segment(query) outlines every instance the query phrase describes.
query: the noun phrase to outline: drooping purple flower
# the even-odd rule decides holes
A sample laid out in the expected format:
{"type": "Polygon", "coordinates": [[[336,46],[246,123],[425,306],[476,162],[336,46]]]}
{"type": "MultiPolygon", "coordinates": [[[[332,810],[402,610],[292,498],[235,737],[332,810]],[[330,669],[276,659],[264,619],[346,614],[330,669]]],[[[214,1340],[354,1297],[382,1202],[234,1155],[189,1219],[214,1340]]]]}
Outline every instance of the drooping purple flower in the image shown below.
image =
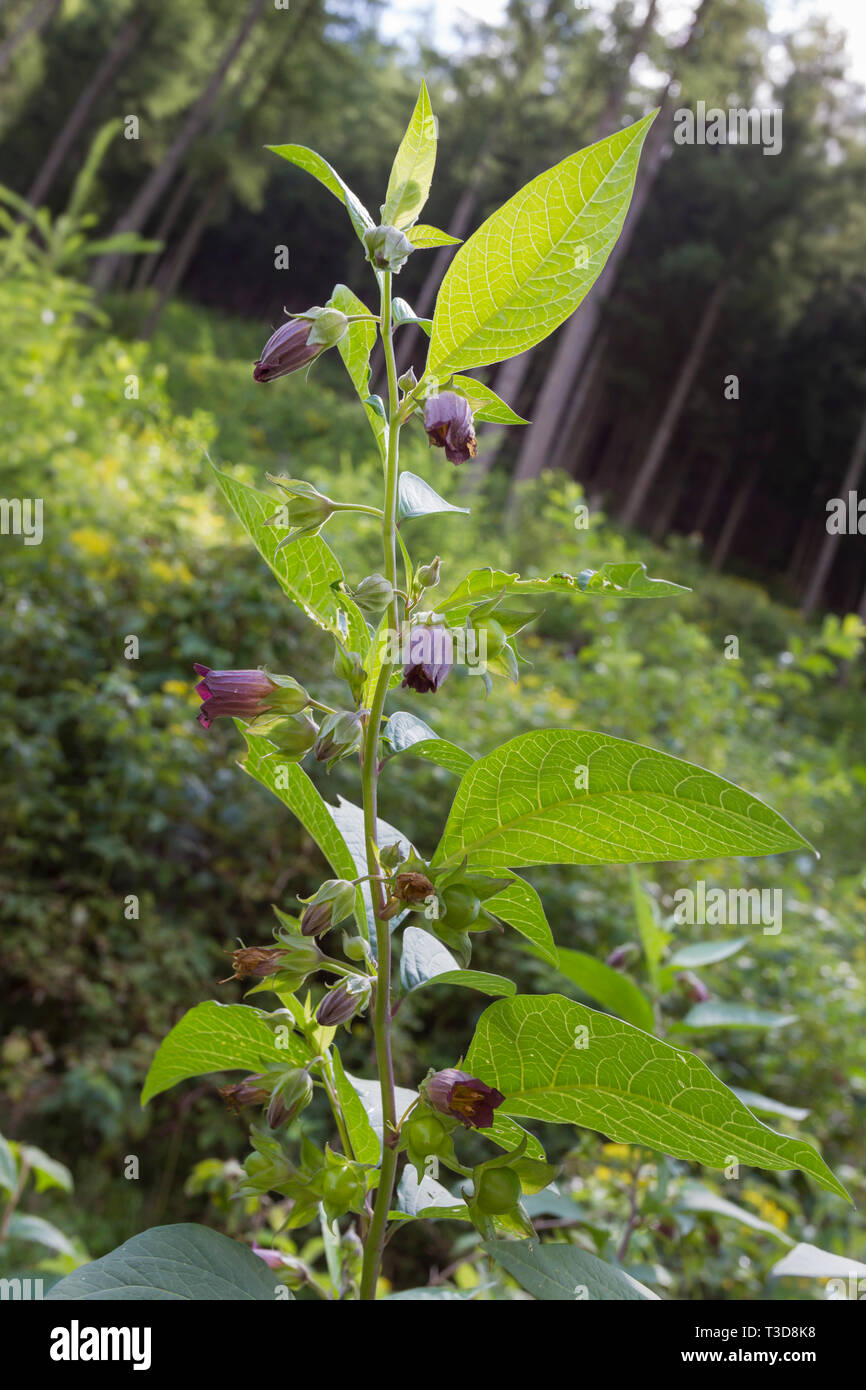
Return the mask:
{"type": "Polygon", "coordinates": [[[195,689],[203,702],[197,718],[200,724],[207,730],[213,720],[222,715],[251,719],[269,709],[270,698],[280,687],[261,670],[214,670],[196,662],[193,670],[202,678],[195,689]]]}
{"type": "Polygon", "coordinates": [[[456,465],[466,461],[477,453],[473,414],[467,399],[452,392],[446,391],[427,399],[424,409],[424,425],[431,443],[437,447],[444,447],[447,459],[456,465]]]}
{"type": "Polygon", "coordinates": [[[302,319],[295,319],[281,325],[268,340],[254,368],[254,381],[267,382],[300,369],[316,358],[324,349],[324,345],[320,343],[309,345],[308,340],[313,327],[312,322],[302,319]]]}
{"type": "Polygon", "coordinates": [[[419,693],[436,692],[447,677],[454,663],[453,636],[447,626],[436,624],[415,626],[409,633],[407,658],[404,664],[402,686],[410,688],[419,693]]]}
{"type": "Polygon", "coordinates": [[[429,1104],[439,1112],[456,1118],[467,1128],[488,1128],[494,1124],[494,1111],[505,1099],[502,1093],[467,1073],[456,1068],[448,1068],[434,1074],[425,1085],[424,1093],[429,1104]]]}

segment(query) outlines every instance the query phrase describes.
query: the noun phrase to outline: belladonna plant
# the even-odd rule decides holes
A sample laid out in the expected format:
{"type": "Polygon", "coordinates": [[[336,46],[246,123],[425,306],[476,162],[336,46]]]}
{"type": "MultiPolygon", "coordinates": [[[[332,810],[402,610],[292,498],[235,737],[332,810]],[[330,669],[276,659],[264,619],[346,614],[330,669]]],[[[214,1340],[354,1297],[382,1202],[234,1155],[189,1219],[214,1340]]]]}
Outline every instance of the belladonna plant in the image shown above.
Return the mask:
{"type": "MultiPolygon", "coordinates": [[[[144,1086],[143,1102],[183,1079],[206,1072],[241,1072],[223,1094],[253,1125],[240,1195],[281,1198],[289,1230],[326,1222],[331,1298],[376,1298],[386,1241],[409,1240],[413,1222],[443,1215],[478,1228],[488,1258],[513,1270],[529,1289],[544,1274],[549,1246],[534,1233],[524,1200],[556,1176],[527,1120],[583,1127],[617,1142],[713,1169],[731,1164],[802,1172],[831,1193],[847,1195],[813,1145],[769,1129],[678,1037],[676,1047],[661,1038],[666,936],[634,884],[650,994],[609,965],[596,963],[620,988],[600,996],[611,1012],[593,1010],[561,994],[518,994],[509,978],[469,969],[476,934],[512,928],[536,956],[556,969],[560,959],[541,899],[519,871],[541,864],[607,865],[777,854],[811,847],[780,815],[728,780],[660,751],[582,728],[531,730],[477,756],[429,733],[474,634],[487,638],[475,654],[487,666],[473,688],[520,679],[518,635],[534,602],[562,595],[575,603],[675,601],[684,590],[628,560],[545,578],[539,564],[528,578],[471,565],[458,572],[411,548],[414,519],[449,506],[422,480],[400,470],[400,437],[412,430],[460,467],[473,455],[478,422],[522,423],[474,373],[533,347],[575,311],[599,274],[626,218],[642,145],[655,113],[563,160],[518,191],[456,250],[435,304],[424,370],[397,378],[394,337],[414,315],[393,285],[407,259],[455,240],[420,220],[435,169],[437,128],[424,85],[393,164],[378,223],[323,157],[300,145],[271,146],[275,155],[319,179],[349,218],[368,260],[373,307],[346,285],[336,285],[329,301],[277,328],[261,352],[249,390],[282,391],[282,375],[303,371],[307,390],[316,392],[316,356],[337,349],[383,469],[380,507],[330,497],[304,479],[274,478],[275,494],[216,471],[217,485],[287,597],[334,642],[334,668],[346,688],[339,709],[317,701],[315,669],[279,677],[262,670],[216,671],[199,666],[202,723],[230,714],[246,747],[242,768],[299,819],[329,865],[312,897],[275,903],[275,935],[239,945],[221,1004],[197,1002],[160,1045],[144,1086]],[[414,748],[456,780],[453,802],[437,844],[415,845],[378,818],[379,784],[394,758],[412,758],[414,748]],[[423,1077],[411,1053],[395,1055],[392,1020],[404,997],[420,989],[477,991],[467,1017],[464,1056],[437,1055],[438,1073],[423,1077]],[[379,526],[383,551],[372,575],[345,574],[322,533],[336,512],[355,512],[359,526],[379,526]],[[318,759],[317,783],[338,760],[360,767],[359,805],[324,798],[302,766],[318,759]],[[371,1038],[376,1075],[347,1075],[339,1050],[353,1030],[371,1038]],[[308,1078],[331,1117],[322,1149],[305,1133],[308,1078]],[[388,375],[384,399],[371,394],[369,361],[378,337],[388,375]],[[402,682],[400,720],[389,714],[388,700],[402,682]],[[255,1001],[226,1002],[237,981],[255,1001]],[[514,1239],[523,1241],[519,1266],[508,1256],[514,1239]],[[424,722],[404,709],[415,701],[424,722]]],[[[324,1291],[299,1259],[257,1261],[239,1246],[208,1231],[236,1253],[237,1278],[324,1291]]],[[[598,1261],[579,1278],[593,1298],[626,1284],[617,1264],[598,1261]]],[[[144,1233],[156,1285],[161,1251],[158,1230],[144,1233]]],[[[186,1226],[162,1254],[168,1271],[186,1226]]],[[[501,1277],[485,1284],[507,1298],[501,1277]]]]}

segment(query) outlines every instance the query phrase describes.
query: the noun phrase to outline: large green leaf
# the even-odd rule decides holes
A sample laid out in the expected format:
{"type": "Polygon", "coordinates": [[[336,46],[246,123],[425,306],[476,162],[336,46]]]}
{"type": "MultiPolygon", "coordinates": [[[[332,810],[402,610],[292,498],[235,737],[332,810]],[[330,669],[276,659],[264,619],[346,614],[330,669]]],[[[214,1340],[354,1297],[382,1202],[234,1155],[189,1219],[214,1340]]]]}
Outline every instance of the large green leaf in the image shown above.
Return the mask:
{"type": "Polygon", "coordinates": [[[797,1015],[780,1013],[742,1004],[720,1000],[710,1000],[693,1006],[683,1020],[674,1025],[672,1031],[710,1031],[734,1029],[773,1029],[785,1027],[796,1021],[797,1015]]]}
{"type": "Polygon", "coordinates": [[[563,573],[544,578],[523,578],[518,574],[486,567],[472,570],[446,598],[437,602],[437,611],[448,614],[455,619],[464,616],[473,605],[499,596],[520,598],[559,594],[580,597],[585,594],[606,593],[620,597],[649,598],[675,596],[689,591],[673,582],[650,578],[641,562],[611,562],[594,571],[587,569],[577,576],[563,573]]]}
{"type": "Polygon", "coordinates": [[[365,207],[327,161],[316,152],[304,146],[292,144],[266,146],[269,150],[312,175],[338,199],[345,206],[359,239],[363,240],[364,231],[374,226],[373,219],[365,207]]]}
{"type": "Polygon", "coordinates": [[[569,949],[559,949],[557,968],[582,991],[619,1017],[648,1032],[652,1032],[654,1028],[654,1017],[651,1003],[630,978],[587,953],[569,949]]]}
{"type": "Polygon", "coordinates": [[[76,1256],[77,1253],[73,1244],[66,1235],[50,1222],[41,1217],[20,1212],[14,1212],[9,1219],[6,1233],[10,1239],[34,1242],[63,1255],[76,1256]]]}
{"type": "Polygon", "coordinates": [[[251,1006],[207,1001],[197,1005],[186,1013],[162,1041],[148,1071],[141,1097],[141,1105],[184,1079],[214,1072],[237,1070],[257,1073],[281,1063],[301,1065],[309,1061],[309,1049],[300,1036],[292,1033],[277,1034],[265,1013],[251,1006]]]}
{"type": "Polygon", "coordinates": [[[534,945],[541,956],[552,964],[557,963],[557,948],[539,896],[533,887],[517,875],[511,875],[512,881],[509,887],[488,900],[485,905],[490,912],[510,925],[534,945]]]}
{"type": "MultiPolygon", "coordinates": [[[[351,323],[345,335],[337,344],[338,350],[357,393],[362,403],[382,457],[386,454],[386,424],[382,416],[367,403],[370,397],[370,356],[376,341],[377,324],[374,318],[367,321],[355,321],[351,323]]],[[[346,285],[337,284],[328,303],[348,316],[369,315],[371,311],[346,285]]]]}
{"type": "Polygon", "coordinates": [[[669,963],[674,969],[696,969],[722,961],[734,955],[748,944],[748,938],[743,937],[728,941],[711,941],[694,943],[681,948],[671,956],[669,963]]]}
{"type": "Polygon", "coordinates": [[[320,627],[341,638],[351,650],[364,654],[370,638],[362,614],[347,596],[336,592],[334,586],[342,580],[342,570],[330,549],[319,536],[310,535],[302,536],[278,550],[281,534],[277,528],[265,524],[278,508],[277,500],[215,469],[214,474],[221,491],[284,591],[310,619],[320,627]]]}
{"type": "Polygon", "coordinates": [[[633,1301],[656,1300],[659,1296],[620,1269],[573,1245],[559,1244],[542,1244],[536,1240],[511,1241],[492,1240],[483,1242],[483,1247],[523,1288],[537,1299],[547,1301],[633,1301]]]}
{"type": "Polygon", "coordinates": [[[403,520],[431,514],[450,512],[469,514],[469,509],[452,504],[441,497],[435,491],[424,479],[408,471],[402,471],[399,478],[398,507],[398,519],[403,520]]]}
{"type": "Polygon", "coordinates": [[[417,756],[421,757],[461,776],[470,768],[474,760],[471,755],[449,740],[440,739],[422,720],[406,712],[397,711],[389,719],[383,732],[383,737],[390,745],[394,754],[410,750],[417,756]]]}
{"type": "MultiPolygon", "coordinates": [[[[190,1223],[154,1227],[131,1238],[107,1255],[84,1266],[55,1284],[45,1298],[56,1301],[273,1301],[277,1295],[278,1284],[268,1266],[247,1247],[211,1229],[190,1223]]],[[[291,1298],[287,1291],[280,1289],[281,1296],[291,1298]]]]}
{"type": "Polygon", "coordinates": [[[488,386],[474,378],[462,375],[456,375],[451,383],[452,387],[469,400],[475,420],[510,425],[524,425],[530,423],[515,412],[488,386]]]}
{"type": "Polygon", "coordinates": [[[705,859],[728,855],[765,855],[808,847],[808,842],[771,808],[725,779],[665,753],[599,733],[568,730],[538,730],[522,734],[474,763],[461,781],[433,863],[458,862],[467,855],[473,867],[495,869],[543,864],[627,863],[705,859]]]}
{"type": "Polygon", "coordinates": [[[774,1170],[801,1169],[830,1191],[846,1197],[846,1191],[810,1144],[778,1133],[763,1125],[700,1059],[627,1024],[558,995],[517,997],[492,1003],[481,1016],[465,1064],[466,1070],[503,1092],[505,1099],[500,1109],[507,1114],[558,1123],[572,1123],[601,1132],[616,1142],[641,1144],[678,1158],[722,1169],[734,1158],[741,1164],[774,1170]]]}
{"type": "MultiPolygon", "coordinates": [[[[850,1280],[859,1281],[866,1273],[866,1264],[850,1257],[827,1251],[810,1244],[802,1243],[794,1246],[770,1271],[771,1277],[785,1277],[831,1279],[840,1279],[850,1285],[850,1280]]],[[[853,1296],[859,1297],[859,1291],[853,1296]]]]}
{"type": "Polygon", "coordinates": [[[792,1245],[793,1241],[776,1226],[762,1219],[754,1212],[729,1201],[702,1183],[694,1181],[686,1181],[676,1194],[676,1205],[685,1211],[701,1213],[733,1219],[740,1224],[765,1234],[769,1234],[785,1244],[792,1245]]]}
{"type": "Polygon", "coordinates": [[[514,993],[516,988],[512,981],[496,974],[472,970],[463,970],[445,946],[429,933],[419,927],[407,927],[402,935],[401,981],[406,992],[414,991],[432,983],[472,988],[491,996],[506,996],[514,993]]]}
{"type": "Polygon", "coordinates": [[[383,223],[406,230],[414,223],[427,200],[435,166],[437,143],[437,125],[431,107],[426,85],[423,80],[412,117],[399,147],[391,170],[382,217],[383,223]]]}
{"type": "Polygon", "coordinates": [[[331,1056],[338,1098],[355,1159],[361,1163],[375,1165],[379,1163],[381,1152],[380,1140],[371,1125],[358,1093],[346,1076],[340,1056],[336,1048],[332,1048],[331,1056]]]}
{"type": "Polygon", "coordinates": [[[458,251],[444,278],[437,300],[427,370],[438,378],[464,367],[479,367],[514,356],[547,337],[579,305],[601,271],[621,229],[630,200],[643,141],[655,112],[633,125],[602,140],[536,177],[495,212],[458,251]]]}

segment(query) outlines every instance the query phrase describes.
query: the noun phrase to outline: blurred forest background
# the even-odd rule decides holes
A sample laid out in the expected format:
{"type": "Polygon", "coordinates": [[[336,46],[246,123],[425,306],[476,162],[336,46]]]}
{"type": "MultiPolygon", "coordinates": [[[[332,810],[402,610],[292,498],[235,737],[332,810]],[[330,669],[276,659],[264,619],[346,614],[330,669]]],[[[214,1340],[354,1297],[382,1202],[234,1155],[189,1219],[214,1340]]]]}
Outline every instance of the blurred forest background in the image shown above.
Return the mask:
{"type": "MultiPolygon", "coordinates": [[[[0,493],[45,499],[43,543],[2,535],[0,662],[2,1017],[0,1186],[12,1193],[0,1225],[0,1265],[58,1272],[159,1221],[200,1219],[248,1238],[279,1223],[268,1203],[232,1201],[246,1126],[225,1113],[211,1081],[187,1084],[140,1111],[137,1094],[157,1040],[199,998],[239,999],[238,986],[217,986],[231,944],[267,942],[273,901],[288,906],[320,881],[322,865],[310,842],[236,769],[237,735],[218,725],[205,740],[196,723],[191,665],[274,667],[307,678],[333,655],[287,608],[212,492],[205,454],[261,487],[266,470],[377,498],[377,466],[335,353],[318,362],[311,380],[254,388],[250,366],[283,314],[325,301],[338,280],[369,294],[359,242],[327,191],[262,148],[289,141],[316,147],[374,210],[423,74],[439,117],[439,166],[426,219],[463,238],[532,175],[659,105],[626,227],[603,275],[576,316],[539,348],[485,375],[531,427],[483,429],[476,461],[456,475],[416,432],[405,461],[472,514],[449,526],[415,522],[455,583],[470,562],[548,574],[630,556],[693,590],[682,601],[550,603],[530,631],[531,671],[489,697],[456,675],[434,708],[406,705],[476,753],[533,725],[579,725],[653,744],[720,772],[767,799],[818,846],[822,858],[644,867],[638,907],[677,935],[670,951],[726,929],[671,927],[672,892],[695,881],[782,889],[786,924],[700,972],[714,999],[759,1009],[750,1027],[686,1022],[697,985],[683,970],[655,979],[662,1028],[678,1027],[725,1081],[764,1098],[767,1122],[811,1134],[863,1207],[866,737],[863,715],[866,549],[862,535],[828,536],[826,502],[866,486],[866,149],[863,90],[848,78],[843,38],[820,18],[782,32],[763,0],[697,0],[672,27],[663,0],[509,0],[494,24],[463,20],[449,44],[404,43],[384,2],[247,0],[4,0],[0,7],[0,493]],[[675,144],[674,112],[697,104],[783,109],[783,146],[675,144]],[[122,1177],[126,1156],[140,1155],[139,1180],[122,1177]],[[575,528],[576,507],[586,501],[592,524],[575,528]]],[[[636,1156],[594,1134],[547,1134],[589,1248],[617,1251],[638,1191],[641,1217],[629,1229],[631,1269],[672,1297],[821,1297],[819,1285],[767,1278],[791,1237],[866,1260],[862,1218],[793,1175],[752,1175],[737,1185],[647,1155],[635,1180],[636,1156]]],[[[534,873],[559,944],[597,958],[638,939],[635,899],[622,869],[534,873]]],[[[419,1068],[456,1062],[484,1000],[456,993],[411,1002],[399,1013],[398,1052],[419,1068]]],[[[383,813],[429,851],[455,786],[448,772],[405,764],[386,779],[383,813]]],[[[422,1282],[429,1263],[477,1279],[472,1242],[444,1226],[391,1246],[388,1273],[395,1285],[422,1282]]],[[[513,969],[525,989],[559,990],[605,1006],[576,976],[541,965],[508,936],[481,941],[472,965],[513,969]]],[[[397,283],[419,315],[429,314],[451,250],[414,254],[397,283]]],[[[334,522],[354,582],[378,563],[375,527],[334,522]]],[[[318,783],[330,800],[357,793],[345,763],[318,783]]],[[[359,1023],[346,1050],[355,1072],[369,1067],[370,1037],[359,1023]]],[[[423,362],[423,338],[402,328],[400,362],[423,362]]],[[[635,950],[625,970],[646,987],[647,963],[635,950]]]]}

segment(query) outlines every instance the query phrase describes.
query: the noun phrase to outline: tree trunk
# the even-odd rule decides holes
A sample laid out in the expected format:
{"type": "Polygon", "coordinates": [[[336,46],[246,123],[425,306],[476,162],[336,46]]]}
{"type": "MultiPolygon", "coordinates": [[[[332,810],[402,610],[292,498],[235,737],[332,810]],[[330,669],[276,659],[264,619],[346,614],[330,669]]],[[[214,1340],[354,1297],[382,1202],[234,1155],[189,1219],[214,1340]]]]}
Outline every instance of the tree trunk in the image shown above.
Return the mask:
{"type": "MultiPolygon", "coordinates": [[[[188,113],[181,129],[161,162],[149,175],[128,209],[114,226],[112,235],[125,231],[141,232],[154,208],[171,181],[179,165],[207,121],[232,64],[245,44],[266,5],[268,0],[251,0],[241,25],[224,51],[206,87],[188,113]]],[[[108,254],[97,260],[90,283],[99,294],[110,288],[122,257],[108,254]]]]}
{"type": "Polygon", "coordinates": [[[0,73],[4,72],[10,64],[15,51],[27,36],[32,33],[38,33],[60,8],[62,0],[38,0],[28,12],[17,29],[0,46],[0,73]]]}
{"type": "Polygon", "coordinates": [[[729,471],[729,467],[725,465],[714,470],[709,485],[705,490],[691,528],[692,534],[704,535],[705,529],[710,521],[729,471]]]}
{"type": "Polygon", "coordinates": [[[660,544],[672,529],[686,484],[692,460],[687,456],[672,477],[666,478],[665,483],[666,488],[664,500],[656,512],[650,534],[654,543],[660,544]]]}
{"type": "Polygon", "coordinates": [[[732,503],[711,558],[711,569],[718,571],[723,567],[736,532],[759,476],[758,471],[753,471],[743,479],[732,503]]]}
{"type": "Polygon", "coordinates": [[[131,52],[144,26],[143,15],[133,13],[119,31],[93,76],[81,92],[60,131],[27,194],[28,201],[35,206],[41,205],[76,140],[85,126],[92,109],[104,92],[109,89],[131,52]]]}
{"type": "Polygon", "coordinates": [[[578,476],[578,463],[585,439],[584,424],[589,422],[591,414],[587,407],[595,402],[602,389],[601,373],[609,335],[604,331],[599,334],[585,371],[581,375],[577,389],[564,417],[560,436],[551,465],[578,476]]]}
{"type": "MultiPolygon", "coordinates": [[[[187,169],[177,184],[167,205],[162,218],[154,233],[154,239],[165,245],[194,183],[193,171],[187,169]]],[[[149,284],[155,269],[163,254],[162,250],[149,253],[141,258],[134,284],[134,290],[142,290],[149,284]]]]}
{"type": "Polygon", "coordinates": [[[670,90],[679,68],[699,32],[711,0],[701,0],[691,25],[689,35],[679,50],[672,74],[659,101],[659,113],[647,138],[630,207],[623,228],[589,297],[563,328],[534,413],[536,422],[527,433],[518,459],[514,477],[515,483],[538,474],[546,466],[557,431],[562,404],[569,396],[571,386],[581,371],[597,328],[603,307],[615,283],[619,265],[626,253],[636,226],[660,167],[667,138],[667,115],[670,104],[670,90]]]}
{"type": "Polygon", "coordinates": [[[706,304],[696,333],[682,361],[675,384],[655,431],[635,481],[620,513],[621,522],[628,527],[637,524],[649,490],[660,468],[719,316],[727,283],[726,277],[719,282],[706,304]]]}
{"type": "Polygon", "coordinates": [[[161,269],[158,286],[158,296],[137,336],[142,340],[149,340],[155,331],[167,305],[186,271],[204,233],[211,213],[227,182],[227,174],[214,181],[192,218],[168,265],[161,269]]]}
{"type": "MultiPolygon", "coordinates": [[[[828,532],[823,539],[814,568],[801,605],[801,613],[807,617],[816,607],[834,560],[839,537],[828,532]]],[[[846,473],[842,483],[839,495],[847,504],[849,491],[855,490],[866,462],[866,414],[864,414],[860,426],[846,473]]]]}

